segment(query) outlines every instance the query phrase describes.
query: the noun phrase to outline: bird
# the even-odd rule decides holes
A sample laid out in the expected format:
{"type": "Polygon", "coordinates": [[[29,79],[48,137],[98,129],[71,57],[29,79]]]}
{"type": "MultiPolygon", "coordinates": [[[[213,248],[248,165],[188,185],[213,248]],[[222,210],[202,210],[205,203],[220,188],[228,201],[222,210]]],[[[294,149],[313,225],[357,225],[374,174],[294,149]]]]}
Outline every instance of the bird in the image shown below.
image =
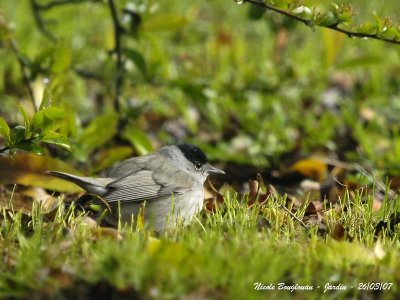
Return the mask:
{"type": "Polygon", "coordinates": [[[117,228],[119,222],[126,224],[138,219],[138,214],[144,215],[144,224],[160,233],[175,226],[180,222],[187,226],[196,214],[202,210],[204,198],[204,190],[203,185],[207,177],[212,174],[225,174],[224,171],[211,165],[206,155],[197,145],[185,143],[174,145],[166,146],[150,154],[127,159],[106,170],[104,177],[96,178],[79,176],[57,171],[47,171],[46,174],[58,177],[76,184],[82,188],[88,193],[99,197],[104,200],[109,210],[104,217],[106,222],[117,228]]]}

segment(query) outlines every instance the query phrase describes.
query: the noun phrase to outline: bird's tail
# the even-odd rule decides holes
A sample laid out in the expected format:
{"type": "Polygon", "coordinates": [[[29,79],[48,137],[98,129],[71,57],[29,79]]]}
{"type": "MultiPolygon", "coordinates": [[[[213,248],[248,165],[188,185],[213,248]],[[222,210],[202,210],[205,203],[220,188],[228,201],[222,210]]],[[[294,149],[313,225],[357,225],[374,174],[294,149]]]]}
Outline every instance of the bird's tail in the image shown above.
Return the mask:
{"type": "Polygon", "coordinates": [[[62,172],[56,171],[46,171],[45,174],[46,174],[61,178],[68,181],[72,182],[76,184],[87,191],[88,192],[96,195],[101,196],[107,193],[108,191],[109,190],[105,187],[109,182],[107,181],[112,181],[112,179],[104,178],[93,178],[78,176],[62,172]]]}

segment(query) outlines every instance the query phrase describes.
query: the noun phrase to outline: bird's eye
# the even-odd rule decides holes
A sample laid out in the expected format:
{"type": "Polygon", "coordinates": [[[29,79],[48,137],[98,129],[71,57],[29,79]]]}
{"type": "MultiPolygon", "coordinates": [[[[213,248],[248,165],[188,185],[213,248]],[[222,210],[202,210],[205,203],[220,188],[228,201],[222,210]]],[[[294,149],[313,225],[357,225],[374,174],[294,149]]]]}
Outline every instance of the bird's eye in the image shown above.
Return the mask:
{"type": "Polygon", "coordinates": [[[201,163],[196,161],[194,164],[196,170],[200,170],[200,169],[202,165],[201,163]]]}

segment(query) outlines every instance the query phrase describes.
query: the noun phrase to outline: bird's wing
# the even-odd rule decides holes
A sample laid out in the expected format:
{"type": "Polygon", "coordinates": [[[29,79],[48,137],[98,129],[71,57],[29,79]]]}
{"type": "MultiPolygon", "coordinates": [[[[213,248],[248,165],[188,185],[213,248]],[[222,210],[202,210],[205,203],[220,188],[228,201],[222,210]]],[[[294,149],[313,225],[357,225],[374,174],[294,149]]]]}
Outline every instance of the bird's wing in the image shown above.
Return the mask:
{"type": "Polygon", "coordinates": [[[105,175],[105,177],[114,178],[119,178],[127,176],[130,174],[136,173],[143,169],[156,158],[154,153],[143,156],[136,157],[128,159],[127,159],[114,165],[106,170],[105,175]]]}
{"type": "Polygon", "coordinates": [[[106,186],[109,192],[105,196],[106,201],[111,203],[119,201],[124,202],[131,202],[148,200],[152,200],[176,194],[181,194],[193,189],[194,183],[188,173],[181,171],[170,165],[161,164],[163,167],[156,168],[151,171],[146,168],[135,173],[131,173],[112,182],[106,186]]]}

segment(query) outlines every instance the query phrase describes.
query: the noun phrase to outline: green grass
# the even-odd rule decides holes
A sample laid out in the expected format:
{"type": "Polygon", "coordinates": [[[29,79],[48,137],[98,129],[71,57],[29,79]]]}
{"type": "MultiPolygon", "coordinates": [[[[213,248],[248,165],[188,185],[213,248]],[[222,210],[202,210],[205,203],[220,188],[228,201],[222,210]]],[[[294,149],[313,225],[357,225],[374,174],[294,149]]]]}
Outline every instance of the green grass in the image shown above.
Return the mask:
{"type": "MultiPolygon", "coordinates": [[[[371,197],[364,204],[358,195],[351,203],[344,198],[343,204],[347,208],[340,214],[331,210],[325,214],[326,233],[313,226],[306,229],[295,219],[279,207],[286,201],[283,197],[271,198],[261,207],[248,208],[247,204],[231,193],[225,195],[225,203],[214,213],[203,212],[190,226],[169,231],[157,239],[143,231],[126,227],[119,230],[119,238],[112,233],[89,226],[83,215],[74,215],[71,209],[64,213],[60,207],[52,221],[47,221],[38,207],[34,208],[32,218],[4,211],[1,228],[0,297],[24,297],[61,299],[67,296],[75,298],[91,295],[107,296],[118,298],[124,295],[144,299],[238,299],[283,299],[287,298],[306,299],[341,299],[372,295],[372,291],[358,291],[358,284],[378,282],[394,283],[391,290],[378,293],[383,299],[391,299],[400,294],[398,283],[400,279],[400,247],[398,226],[392,231],[385,230],[377,235],[374,229],[379,222],[389,220],[394,207],[385,203],[379,212],[372,212],[371,197]],[[258,282],[265,285],[283,283],[287,285],[312,285],[315,291],[256,291],[253,285],[258,282]],[[336,223],[343,224],[352,240],[335,240],[332,236],[332,231],[336,223]],[[323,292],[326,283],[347,285],[349,290],[323,292]],[[385,254],[379,253],[382,245],[385,254]]],[[[295,214],[302,219],[301,209],[295,214]]]]}

